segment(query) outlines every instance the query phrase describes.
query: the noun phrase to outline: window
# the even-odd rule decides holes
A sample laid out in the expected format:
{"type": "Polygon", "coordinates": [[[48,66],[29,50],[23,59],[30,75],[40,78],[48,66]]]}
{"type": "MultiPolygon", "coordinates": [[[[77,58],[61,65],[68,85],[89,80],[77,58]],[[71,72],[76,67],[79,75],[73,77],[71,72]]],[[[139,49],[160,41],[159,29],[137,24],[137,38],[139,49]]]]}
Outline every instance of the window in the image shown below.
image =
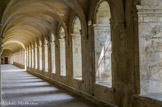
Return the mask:
{"type": "Polygon", "coordinates": [[[94,25],[94,36],[95,54],[95,61],[96,79],[96,83],[99,84],[110,87],[112,87],[112,74],[111,63],[112,45],[111,39],[110,26],[110,19],[111,17],[110,10],[108,2],[104,1],[102,2],[101,2],[96,11],[96,15],[95,20],[96,21],[94,25]]]}
{"type": "Polygon", "coordinates": [[[66,76],[66,50],[65,37],[65,32],[63,28],[61,26],[60,28],[60,33],[59,31],[60,35],[59,33],[60,37],[59,41],[60,49],[60,75],[65,76],[66,76]]]}
{"type": "Polygon", "coordinates": [[[74,23],[74,27],[72,35],[71,33],[72,39],[72,48],[73,62],[73,77],[76,79],[82,79],[82,48],[81,44],[82,46],[81,39],[82,39],[81,36],[81,26],[80,19],[77,17],[75,17],[74,21],[73,25],[74,23]]]}

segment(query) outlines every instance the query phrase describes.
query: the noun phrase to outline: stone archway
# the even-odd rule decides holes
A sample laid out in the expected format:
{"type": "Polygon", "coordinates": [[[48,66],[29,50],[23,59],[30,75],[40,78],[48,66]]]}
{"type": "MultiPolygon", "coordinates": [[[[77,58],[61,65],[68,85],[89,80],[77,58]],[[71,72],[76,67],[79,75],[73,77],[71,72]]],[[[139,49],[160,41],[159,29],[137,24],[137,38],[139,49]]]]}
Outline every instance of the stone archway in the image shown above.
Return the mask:
{"type": "Polygon", "coordinates": [[[112,45],[111,40],[110,23],[111,14],[110,9],[108,2],[104,1],[100,3],[96,11],[96,18],[94,26],[94,36],[95,54],[96,78],[96,83],[99,84],[110,87],[112,86],[112,76],[111,63],[112,45]]]}

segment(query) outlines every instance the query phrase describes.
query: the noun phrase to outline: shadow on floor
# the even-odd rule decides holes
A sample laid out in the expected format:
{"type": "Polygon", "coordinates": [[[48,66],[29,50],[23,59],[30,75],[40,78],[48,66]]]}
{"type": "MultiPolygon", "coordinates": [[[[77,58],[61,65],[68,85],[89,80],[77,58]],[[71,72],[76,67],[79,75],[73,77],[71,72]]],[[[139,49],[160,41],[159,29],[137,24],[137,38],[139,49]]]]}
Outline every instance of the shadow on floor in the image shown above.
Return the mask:
{"type": "Polygon", "coordinates": [[[30,107],[34,106],[43,107],[96,107],[98,106],[84,99],[66,91],[61,88],[52,85],[24,71],[12,65],[2,65],[2,95],[4,106],[5,107],[30,107]],[[13,72],[12,70],[13,68],[13,72]]]}

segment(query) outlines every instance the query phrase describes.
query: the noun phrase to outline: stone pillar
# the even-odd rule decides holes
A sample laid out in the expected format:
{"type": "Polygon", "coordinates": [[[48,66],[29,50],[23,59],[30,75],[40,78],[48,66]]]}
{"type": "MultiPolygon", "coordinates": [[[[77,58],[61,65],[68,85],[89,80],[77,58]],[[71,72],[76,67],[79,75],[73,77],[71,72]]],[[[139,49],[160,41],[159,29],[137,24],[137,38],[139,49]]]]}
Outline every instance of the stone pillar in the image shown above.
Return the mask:
{"type": "Polygon", "coordinates": [[[28,70],[30,67],[30,58],[29,60],[30,56],[30,50],[28,46],[28,70]]]}
{"type": "Polygon", "coordinates": [[[45,51],[44,47],[44,43],[43,41],[42,48],[42,70],[44,75],[45,69],[45,55],[44,51],[45,51]]]}
{"type": "Polygon", "coordinates": [[[44,47],[44,55],[45,61],[44,59],[45,63],[45,72],[48,72],[48,52],[49,54],[48,49],[48,44],[45,44],[44,47]]]}
{"type": "Polygon", "coordinates": [[[36,60],[38,60],[37,56],[38,58],[37,54],[38,56],[37,51],[37,47],[38,47],[36,42],[35,47],[34,51],[35,50],[34,52],[35,58],[34,57],[35,61],[35,71],[37,71],[38,67],[38,61],[36,60]]]}
{"type": "MultiPolygon", "coordinates": [[[[72,81],[71,80],[73,77],[73,64],[72,51],[72,41],[71,43],[72,39],[71,41],[71,36],[70,36],[66,39],[65,40],[65,46],[66,44],[65,49],[65,53],[66,51],[65,56],[66,65],[65,68],[66,66],[66,71],[67,81],[72,81]]],[[[66,85],[71,85],[70,82],[69,83],[69,84],[66,85]]],[[[70,35],[72,34],[68,34],[70,35]]]]}
{"type": "Polygon", "coordinates": [[[51,57],[52,59],[51,54],[51,45],[49,41],[48,42],[47,46],[48,44],[48,72],[50,76],[52,72],[52,62],[51,57]]]}
{"type": "Polygon", "coordinates": [[[36,47],[34,43],[33,47],[32,51],[33,49],[33,65],[34,63],[33,71],[37,70],[36,69],[35,64],[35,47],[36,47]]]}
{"type": "MultiPolygon", "coordinates": [[[[0,36],[0,67],[1,65],[1,60],[2,48],[2,42],[3,36],[0,36]]],[[[1,76],[2,73],[0,71],[0,88],[2,88],[2,80],[1,82],[2,74],[1,76]]],[[[2,92],[0,90],[0,104],[2,101],[2,92]]],[[[1,33],[2,26],[1,22],[0,25],[0,31],[1,33]]]]}
{"type": "Polygon", "coordinates": [[[25,50],[22,50],[22,64],[25,65],[25,62],[24,64],[25,60],[25,50]]]}
{"type": "Polygon", "coordinates": [[[39,48],[39,44],[37,47],[37,51],[36,49],[37,53],[37,68],[39,72],[40,66],[40,59],[39,48]]]}
{"type": "Polygon", "coordinates": [[[30,67],[32,70],[32,47],[30,47],[30,67]]]}
{"type": "Polygon", "coordinates": [[[34,62],[35,58],[34,55],[35,57],[34,52],[34,48],[35,50],[34,45],[32,45],[32,69],[34,72],[35,66],[35,60],[34,62]]]}
{"type": "Polygon", "coordinates": [[[26,69],[28,69],[28,46],[26,49],[26,69]]]}
{"type": "Polygon", "coordinates": [[[56,64],[55,62],[56,67],[55,65],[56,69],[56,76],[58,77],[60,74],[60,62],[61,64],[60,59],[60,47],[59,49],[60,45],[59,41],[60,40],[56,39],[55,44],[55,55],[56,53],[55,57],[56,55],[55,60],[56,64]]]}
{"type": "Polygon", "coordinates": [[[28,67],[28,48],[27,46],[25,53],[25,57],[26,61],[25,59],[26,63],[25,61],[26,69],[25,67],[26,71],[28,67]]]}
{"type": "Polygon", "coordinates": [[[150,5],[148,6],[137,6],[138,11],[139,27],[139,46],[140,72],[141,91],[141,94],[152,93],[158,93],[162,92],[162,77],[161,79],[162,73],[162,50],[162,13],[162,7],[154,6],[149,6],[152,5],[154,4],[150,1],[145,2],[143,3],[146,5],[145,3],[150,4],[150,5]],[[153,85],[154,84],[156,85],[153,85]]]}
{"type": "Polygon", "coordinates": [[[28,49],[28,70],[29,68],[29,64],[30,62],[29,57],[30,59],[29,54],[30,56],[29,51],[29,46],[28,49]]]}

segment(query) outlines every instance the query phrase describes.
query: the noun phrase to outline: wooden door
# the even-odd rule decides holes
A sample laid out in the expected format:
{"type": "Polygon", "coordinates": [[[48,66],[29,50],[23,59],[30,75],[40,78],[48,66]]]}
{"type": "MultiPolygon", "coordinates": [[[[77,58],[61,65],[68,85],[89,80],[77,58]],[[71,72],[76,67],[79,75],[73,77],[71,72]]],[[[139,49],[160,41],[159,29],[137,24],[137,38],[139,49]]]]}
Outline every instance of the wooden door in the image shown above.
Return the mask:
{"type": "Polygon", "coordinates": [[[8,64],[8,57],[5,57],[5,64],[8,64]]]}

